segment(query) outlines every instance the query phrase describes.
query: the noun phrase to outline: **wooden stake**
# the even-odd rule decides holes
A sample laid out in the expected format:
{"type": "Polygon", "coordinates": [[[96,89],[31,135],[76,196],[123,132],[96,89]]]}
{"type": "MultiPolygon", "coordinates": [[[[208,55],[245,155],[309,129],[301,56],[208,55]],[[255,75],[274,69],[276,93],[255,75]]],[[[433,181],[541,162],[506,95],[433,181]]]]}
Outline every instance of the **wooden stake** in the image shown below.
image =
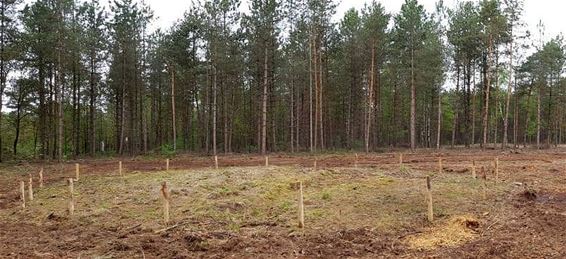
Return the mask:
{"type": "Polygon", "coordinates": [[[499,159],[500,158],[496,157],[494,162],[495,166],[495,181],[498,182],[499,166],[499,159]]]}
{"type": "Polygon", "coordinates": [[[74,215],[75,206],[74,195],[74,181],[72,178],[68,178],[68,182],[69,196],[70,197],[68,205],[68,210],[70,216],[74,215]]]}
{"type": "Polygon", "coordinates": [[[163,202],[163,215],[165,224],[168,224],[169,222],[170,217],[169,213],[170,203],[169,205],[170,198],[170,194],[166,182],[163,182],[161,188],[161,194],[163,202]]]}
{"type": "Polygon", "coordinates": [[[434,218],[433,211],[432,192],[431,185],[431,181],[430,176],[427,176],[426,180],[427,188],[427,194],[428,212],[428,221],[431,222],[432,222],[434,218]]]}
{"type": "Polygon", "coordinates": [[[485,170],[482,166],[482,178],[483,180],[482,197],[484,200],[487,199],[487,175],[485,170]]]}
{"type": "Polygon", "coordinates": [[[475,179],[477,178],[476,173],[476,163],[474,159],[472,162],[472,169],[471,167],[472,174],[472,178],[475,179]]]}
{"type": "Polygon", "coordinates": [[[315,158],[313,167],[315,172],[317,169],[317,159],[315,158]]]}
{"type": "Polygon", "coordinates": [[[265,156],[265,167],[268,167],[269,165],[269,157],[267,156],[265,156]]]}
{"type": "Polygon", "coordinates": [[[215,169],[218,169],[219,165],[218,167],[218,156],[216,156],[214,157],[215,163],[215,169]]]}
{"type": "Polygon", "coordinates": [[[44,170],[42,166],[39,172],[39,187],[42,188],[43,186],[43,172],[44,170]]]}
{"type": "Polygon", "coordinates": [[[443,173],[443,162],[441,157],[439,157],[438,162],[438,166],[439,166],[438,170],[439,174],[443,173]]]}
{"type": "Polygon", "coordinates": [[[21,181],[20,184],[21,200],[22,204],[22,208],[25,208],[26,207],[25,194],[25,185],[24,181],[21,181]]]}
{"type": "Polygon", "coordinates": [[[29,174],[28,189],[28,196],[30,201],[33,201],[34,197],[33,192],[33,179],[31,174],[29,174]]]}
{"type": "Polygon", "coordinates": [[[399,164],[403,164],[403,153],[399,153],[399,164]]]}
{"type": "Polygon", "coordinates": [[[170,160],[168,159],[166,159],[166,171],[169,171],[169,164],[170,160]]]}
{"type": "Polygon", "coordinates": [[[119,161],[118,168],[119,176],[122,176],[122,161],[119,161]]]}
{"type": "Polygon", "coordinates": [[[75,181],[79,181],[80,169],[80,167],[78,163],[75,163],[75,171],[76,175],[75,179],[76,177],[75,181]]]}
{"type": "Polygon", "coordinates": [[[298,204],[299,222],[299,228],[304,228],[305,224],[304,223],[304,210],[303,191],[303,187],[302,182],[299,182],[299,200],[298,204]]]}
{"type": "Polygon", "coordinates": [[[355,153],[355,163],[354,165],[357,169],[358,165],[358,155],[359,154],[355,153]]]}

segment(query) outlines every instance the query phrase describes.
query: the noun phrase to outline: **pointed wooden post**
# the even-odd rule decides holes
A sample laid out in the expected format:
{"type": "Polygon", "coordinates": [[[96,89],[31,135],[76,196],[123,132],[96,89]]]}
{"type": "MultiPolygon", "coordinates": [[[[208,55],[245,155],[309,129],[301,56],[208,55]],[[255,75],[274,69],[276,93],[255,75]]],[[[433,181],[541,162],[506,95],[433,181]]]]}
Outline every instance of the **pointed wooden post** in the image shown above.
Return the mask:
{"type": "Polygon", "coordinates": [[[399,164],[402,165],[403,163],[403,153],[399,153],[399,164]]]}
{"type": "Polygon", "coordinates": [[[80,168],[79,163],[75,163],[75,181],[79,181],[80,172],[80,168]]]}
{"type": "Polygon", "coordinates": [[[317,158],[314,159],[313,170],[316,171],[317,169],[317,158]]]}
{"type": "Polygon", "coordinates": [[[482,166],[482,176],[483,182],[482,187],[482,197],[484,200],[487,199],[487,175],[485,170],[482,166]]]}
{"type": "Polygon", "coordinates": [[[33,201],[34,197],[33,190],[33,179],[31,174],[29,174],[28,189],[28,196],[30,201],[33,201]]]}
{"type": "Polygon", "coordinates": [[[25,208],[26,206],[25,189],[25,183],[26,182],[22,181],[20,183],[21,203],[22,201],[22,208],[25,208]]]}
{"type": "Polygon", "coordinates": [[[265,167],[268,167],[269,165],[269,158],[266,154],[265,159],[265,167]]]}
{"type": "Polygon", "coordinates": [[[43,172],[44,170],[42,166],[39,172],[39,187],[42,188],[44,183],[43,182],[43,172]]]}
{"type": "Polygon", "coordinates": [[[498,182],[499,168],[499,159],[500,158],[496,157],[494,163],[495,171],[494,169],[495,177],[495,182],[498,182]]]}
{"type": "Polygon", "coordinates": [[[472,178],[475,179],[477,178],[476,173],[476,163],[474,159],[472,162],[472,169],[471,167],[472,174],[472,178]]]}
{"type": "Polygon", "coordinates": [[[70,216],[74,215],[75,206],[74,195],[74,181],[72,178],[68,178],[68,186],[69,194],[68,211],[70,216]]]}
{"type": "Polygon", "coordinates": [[[166,182],[163,182],[161,186],[161,194],[163,202],[163,216],[165,224],[168,224],[169,222],[170,217],[169,213],[170,205],[170,193],[168,189],[167,184],[166,182]]]}
{"type": "Polygon", "coordinates": [[[427,194],[428,212],[428,221],[431,222],[432,222],[434,218],[433,211],[432,193],[431,182],[430,176],[427,176],[426,180],[427,188],[427,194]]]}
{"type": "Polygon", "coordinates": [[[215,155],[214,159],[215,165],[215,169],[218,169],[219,165],[218,167],[218,156],[215,155]]]}
{"type": "Polygon", "coordinates": [[[303,186],[302,182],[299,182],[299,197],[298,206],[299,228],[304,228],[305,224],[304,219],[304,209],[303,190],[303,186]]]}
{"type": "Polygon", "coordinates": [[[118,166],[119,177],[120,176],[122,176],[122,161],[119,161],[118,166]]]}
{"type": "Polygon", "coordinates": [[[166,162],[166,171],[169,171],[169,165],[170,161],[167,157],[166,162]]]}
{"type": "Polygon", "coordinates": [[[442,157],[439,157],[438,162],[438,170],[439,174],[443,173],[443,164],[442,157]]]}
{"type": "Polygon", "coordinates": [[[355,164],[354,165],[356,169],[358,166],[358,155],[359,154],[355,153],[355,164]]]}

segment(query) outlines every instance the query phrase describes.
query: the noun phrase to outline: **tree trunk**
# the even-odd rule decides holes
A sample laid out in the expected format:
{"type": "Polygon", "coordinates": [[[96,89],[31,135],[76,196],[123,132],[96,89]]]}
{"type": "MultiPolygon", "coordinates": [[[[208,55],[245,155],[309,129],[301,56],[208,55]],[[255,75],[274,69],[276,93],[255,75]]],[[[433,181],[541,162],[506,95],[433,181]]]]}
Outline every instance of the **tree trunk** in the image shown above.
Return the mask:
{"type": "Polygon", "coordinates": [[[312,36],[309,36],[309,136],[310,148],[310,152],[314,152],[313,133],[313,80],[313,75],[314,77],[313,70],[313,43],[312,36]]]}
{"type": "Polygon", "coordinates": [[[173,151],[176,151],[177,140],[176,137],[176,126],[175,99],[175,68],[176,67],[172,66],[170,67],[171,71],[171,99],[172,119],[172,124],[173,144],[173,151]]]}
{"type": "Polygon", "coordinates": [[[325,149],[324,137],[324,133],[323,112],[323,69],[322,54],[320,48],[318,52],[319,54],[319,82],[319,103],[318,107],[319,113],[318,111],[319,117],[320,141],[320,145],[321,151],[325,149]]]}
{"type": "Polygon", "coordinates": [[[437,121],[437,132],[436,145],[436,149],[439,150],[440,149],[441,141],[441,131],[442,111],[442,89],[443,88],[439,87],[438,92],[438,109],[437,116],[438,114],[437,121]]]}
{"type": "Polygon", "coordinates": [[[318,144],[318,119],[319,113],[318,115],[319,108],[318,110],[319,102],[319,92],[318,94],[319,89],[318,72],[318,57],[317,59],[318,51],[316,41],[314,41],[313,44],[313,56],[314,76],[315,98],[315,105],[314,132],[314,151],[316,152],[318,144]]]}
{"type": "Polygon", "coordinates": [[[459,64],[457,64],[457,72],[456,77],[457,75],[456,91],[455,89],[456,100],[454,104],[454,113],[452,129],[452,134],[451,147],[454,148],[456,140],[457,131],[457,127],[459,116],[459,111],[458,98],[460,87],[459,89],[460,83],[460,73],[461,69],[459,64]]]}
{"type": "Polygon", "coordinates": [[[96,136],[95,115],[95,111],[96,113],[95,106],[96,99],[95,84],[95,54],[93,50],[91,50],[90,59],[90,76],[89,83],[90,87],[89,89],[90,93],[89,114],[89,129],[90,155],[94,157],[96,150],[96,136]]]}
{"type": "Polygon", "coordinates": [[[373,98],[374,78],[375,52],[375,48],[372,43],[371,56],[371,65],[369,73],[369,81],[367,105],[367,112],[365,132],[365,150],[367,154],[369,152],[370,132],[371,126],[371,122],[373,119],[372,115],[373,107],[373,98]]]}
{"type": "MultiPolygon", "coordinates": [[[[5,25],[6,19],[4,19],[6,14],[6,10],[5,1],[1,1],[0,12],[2,19],[0,19],[0,129],[2,126],[2,116],[3,100],[3,96],[6,85],[6,75],[5,52],[5,48],[6,42],[5,37],[6,29],[5,25]]],[[[0,162],[3,162],[3,153],[2,134],[0,134],[0,162]]]]}
{"type": "Polygon", "coordinates": [[[538,88],[537,105],[537,134],[536,141],[537,149],[539,149],[541,148],[540,144],[541,136],[541,105],[542,87],[540,82],[538,88]]]}
{"type": "Polygon", "coordinates": [[[264,80],[263,84],[262,105],[262,110],[261,133],[261,154],[264,155],[266,154],[267,128],[267,105],[268,83],[268,54],[267,43],[264,50],[264,80]]]}
{"type": "Polygon", "coordinates": [[[509,71],[509,84],[508,82],[506,101],[505,110],[503,130],[503,134],[502,147],[503,149],[507,148],[508,142],[508,126],[510,102],[512,90],[513,65],[513,28],[511,23],[510,33],[509,54],[510,52],[509,71]]]}
{"type": "Polygon", "coordinates": [[[416,144],[416,90],[414,74],[414,49],[411,49],[411,97],[410,118],[410,141],[411,151],[415,152],[416,144]]]}
{"type": "Polygon", "coordinates": [[[294,100],[294,96],[295,92],[294,85],[294,74],[291,75],[290,98],[290,108],[289,106],[290,114],[290,147],[292,154],[295,150],[294,141],[294,127],[295,123],[294,112],[294,105],[295,107],[294,100]]]}
{"type": "Polygon", "coordinates": [[[217,156],[217,71],[216,64],[212,66],[213,72],[213,85],[212,83],[213,89],[212,96],[213,100],[212,107],[213,112],[212,117],[212,141],[213,155],[217,156]]]}
{"type": "Polygon", "coordinates": [[[493,46],[492,37],[490,34],[489,44],[486,61],[487,69],[486,73],[487,73],[486,83],[484,91],[485,91],[484,107],[483,114],[483,132],[482,149],[486,148],[488,137],[488,132],[489,104],[490,97],[491,79],[491,55],[493,46]]]}
{"type": "MultiPolygon", "coordinates": [[[[519,118],[519,96],[517,92],[515,93],[514,112],[514,117],[513,134],[513,138],[514,148],[517,148],[518,146],[518,138],[519,118]]],[[[516,83],[516,77],[515,79],[515,85],[516,83]]]]}

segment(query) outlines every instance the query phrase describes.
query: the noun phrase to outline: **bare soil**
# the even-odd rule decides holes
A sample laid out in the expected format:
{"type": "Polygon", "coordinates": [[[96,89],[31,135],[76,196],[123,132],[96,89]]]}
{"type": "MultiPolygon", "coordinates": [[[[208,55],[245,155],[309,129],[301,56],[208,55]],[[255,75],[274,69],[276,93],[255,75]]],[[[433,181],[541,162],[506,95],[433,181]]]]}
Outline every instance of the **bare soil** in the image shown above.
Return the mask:
{"type": "Polygon", "coordinates": [[[412,258],[562,258],[566,257],[566,176],[566,149],[539,151],[530,150],[512,151],[446,150],[440,153],[424,150],[403,154],[403,164],[399,165],[399,153],[380,153],[362,154],[342,153],[313,156],[309,154],[269,154],[270,167],[264,167],[265,157],[252,155],[219,155],[219,169],[214,169],[214,158],[181,154],[171,159],[169,172],[165,172],[165,158],[122,158],[124,177],[118,177],[118,159],[99,159],[71,161],[61,164],[53,162],[24,162],[0,167],[0,258],[75,258],[79,257],[126,258],[226,258],[350,257],[371,258],[379,257],[412,258]],[[76,207],[75,215],[71,216],[66,212],[68,193],[64,179],[74,177],[74,162],[81,164],[81,179],[75,183],[76,207]],[[167,181],[172,191],[171,222],[163,223],[159,188],[162,181],[167,181]],[[34,176],[35,199],[23,210],[20,205],[19,180],[27,180],[28,173],[34,176]],[[427,174],[433,177],[433,199],[435,207],[435,222],[426,221],[425,180],[427,174]],[[297,225],[297,180],[304,183],[306,228],[300,229],[297,225]],[[476,162],[477,174],[487,173],[487,186],[484,199],[484,181],[470,177],[472,161],[476,162]],[[37,172],[44,167],[45,187],[37,187],[37,172]],[[495,181],[493,162],[495,157],[499,157],[499,176],[495,181]],[[443,159],[443,173],[438,173],[438,157],[443,159]],[[312,168],[316,159],[317,169],[312,168]]]}

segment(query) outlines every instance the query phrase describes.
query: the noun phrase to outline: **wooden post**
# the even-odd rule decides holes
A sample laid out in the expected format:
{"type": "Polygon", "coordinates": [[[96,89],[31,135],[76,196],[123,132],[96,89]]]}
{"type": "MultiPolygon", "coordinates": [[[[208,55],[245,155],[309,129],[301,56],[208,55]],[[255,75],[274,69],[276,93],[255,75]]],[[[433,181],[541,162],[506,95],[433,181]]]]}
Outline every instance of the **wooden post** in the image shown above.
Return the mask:
{"type": "Polygon", "coordinates": [[[430,176],[427,176],[426,180],[427,188],[427,194],[428,212],[428,221],[431,222],[432,222],[434,218],[433,213],[432,193],[431,185],[431,181],[430,176]]]}
{"type": "Polygon", "coordinates": [[[472,169],[471,167],[472,174],[472,178],[475,179],[477,178],[476,173],[476,163],[474,159],[472,162],[472,169]]]}
{"type": "Polygon", "coordinates": [[[358,155],[359,154],[355,153],[355,164],[354,165],[356,169],[358,166],[358,155]]]}
{"type": "Polygon", "coordinates": [[[269,165],[269,157],[267,156],[265,156],[265,167],[268,167],[269,165]]]}
{"type": "Polygon", "coordinates": [[[43,172],[44,170],[42,166],[39,172],[39,187],[42,188],[43,186],[43,172]]]}
{"type": "Polygon", "coordinates": [[[403,153],[399,153],[399,164],[402,165],[403,163],[403,153]]]}
{"type": "Polygon", "coordinates": [[[122,161],[119,161],[118,167],[119,175],[120,176],[122,176],[122,161]]]}
{"type": "Polygon", "coordinates": [[[28,189],[28,196],[30,201],[33,201],[34,197],[33,192],[33,179],[31,174],[29,174],[28,189]]]}
{"type": "Polygon", "coordinates": [[[500,158],[496,157],[494,162],[495,172],[494,171],[495,175],[495,182],[498,182],[499,168],[499,159],[500,158]]]}
{"type": "Polygon", "coordinates": [[[317,169],[317,159],[315,158],[313,167],[315,172],[317,169]]]}
{"type": "Polygon", "coordinates": [[[169,164],[170,160],[168,159],[166,159],[166,171],[169,171],[169,164]]]}
{"type": "Polygon", "coordinates": [[[299,200],[298,204],[299,228],[304,228],[305,224],[304,223],[304,208],[303,191],[303,187],[302,182],[299,182],[299,200]]]}
{"type": "Polygon", "coordinates": [[[442,157],[439,157],[438,162],[438,166],[439,166],[438,170],[439,174],[443,173],[443,164],[442,157]]]}
{"type": "Polygon", "coordinates": [[[21,181],[20,184],[21,200],[22,204],[22,208],[25,208],[26,207],[25,194],[25,185],[24,181],[21,181]]]}
{"type": "Polygon", "coordinates": [[[482,187],[482,197],[484,200],[487,199],[487,175],[485,170],[482,166],[482,176],[483,182],[482,187]]]}
{"type": "Polygon", "coordinates": [[[75,206],[74,195],[74,181],[72,178],[68,178],[68,185],[70,200],[69,198],[68,209],[69,215],[74,215],[75,206]]]}
{"type": "Polygon", "coordinates": [[[215,155],[214,159],[215,161],[215,169],[218,169],[219,165],[218,167],[218,156],[215,155]]]}
{"type": "Polygon", "coordinates": [[[165,224],[168,224],[169,222],[170,217],[169,213],[170,203],[169,205],[170,198],[170,194],[166,182],[163,182],[161,188],[161,194],[163,202],[163,215],[165,224]]]}
{"type": "Polygon", "coordinates": [[[76,177],[75,181],[79,181],[80,169],[80,167],[78,163],[75,163],[75,174],[76,176],[75,179],[76,177]]]}

